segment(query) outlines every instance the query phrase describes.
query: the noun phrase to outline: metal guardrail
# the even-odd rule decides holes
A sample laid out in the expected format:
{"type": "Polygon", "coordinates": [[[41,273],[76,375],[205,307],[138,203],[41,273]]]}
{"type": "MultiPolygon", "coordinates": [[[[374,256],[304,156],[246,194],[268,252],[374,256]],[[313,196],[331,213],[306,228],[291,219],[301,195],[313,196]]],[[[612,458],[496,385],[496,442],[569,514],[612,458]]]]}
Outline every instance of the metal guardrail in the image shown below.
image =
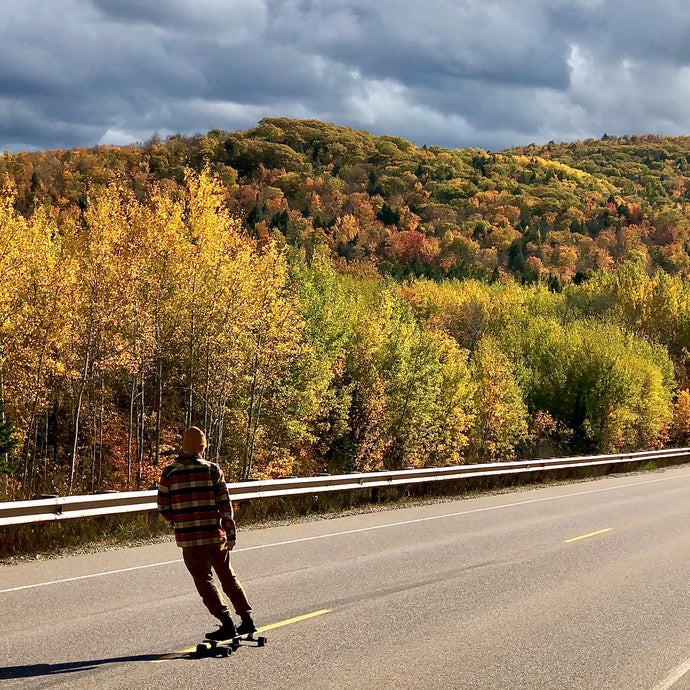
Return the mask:
{"type": "MultiPolygon", "coordinates": [[[[540,471],[550,471],[636,462],[641,463],[659,460],[690,460],[690,447],[612,455],[586,456],[467,465],[357,474],[334,475],[302,478],[290,478],[233,483],[227,485],[232,500],[247,500],[374,488],[430,482],[508,475],[540,471]]],[[[156,490],[45,498],[37,500],[0,503],[0,526],[21,524],[156,510],[156,490]]]]}

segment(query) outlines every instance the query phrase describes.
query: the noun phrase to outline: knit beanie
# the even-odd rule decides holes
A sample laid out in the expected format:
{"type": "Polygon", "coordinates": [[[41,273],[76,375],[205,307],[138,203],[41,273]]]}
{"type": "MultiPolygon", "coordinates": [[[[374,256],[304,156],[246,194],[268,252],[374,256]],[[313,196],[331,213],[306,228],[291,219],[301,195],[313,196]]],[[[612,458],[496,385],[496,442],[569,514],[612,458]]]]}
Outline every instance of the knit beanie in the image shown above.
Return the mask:
{"type": "Polygon", "coordinates": [[[196,427],[190,427],[185,432],[182,445],[183,451],[189,453],[202,454],[206,446],[206,438],[204,432],[200,429],[196,427]]]}

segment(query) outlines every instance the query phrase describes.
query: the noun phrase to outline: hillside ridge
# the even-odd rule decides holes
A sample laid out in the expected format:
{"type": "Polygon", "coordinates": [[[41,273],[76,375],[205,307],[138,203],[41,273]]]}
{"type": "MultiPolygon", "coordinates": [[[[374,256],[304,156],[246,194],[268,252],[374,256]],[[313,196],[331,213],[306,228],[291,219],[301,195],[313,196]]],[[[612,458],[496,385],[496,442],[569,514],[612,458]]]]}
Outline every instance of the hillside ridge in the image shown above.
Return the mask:
{"type": "Polygon", "coordinates": [[[250,130],[228,133],[218,129],[192,138],[176,134],[163,141],[156,138],[137,146],[45,151],[4,155],[0,160],[0,176],[8,176],[17,191],[17,209],[27,214],[40,205],[56,216],[84,208],[90,189],[114,183],[127,185],[142,197],[152,181],[172,190],[184,184],[185,170],[201,171],[205,166],[225,184],[229,210],[241,218],[248,233],[258,238],[273,237],[310,254],[321,245],[343,269],[366,266],[396,277],[507,279],[511,275],[525,283],[547,280],[556,288],[573,280],[580,281],[599,270],[616,268],[633,254],[641,256],[650,270],[661,268],[672,274],[688,275],[690,271],[689,171],[690,137],[631,136],[522,147],[492,153],[474,148],[448,150],[438,147],[419,147],[404,139],[310,120],[267,118],[250,130]]]}

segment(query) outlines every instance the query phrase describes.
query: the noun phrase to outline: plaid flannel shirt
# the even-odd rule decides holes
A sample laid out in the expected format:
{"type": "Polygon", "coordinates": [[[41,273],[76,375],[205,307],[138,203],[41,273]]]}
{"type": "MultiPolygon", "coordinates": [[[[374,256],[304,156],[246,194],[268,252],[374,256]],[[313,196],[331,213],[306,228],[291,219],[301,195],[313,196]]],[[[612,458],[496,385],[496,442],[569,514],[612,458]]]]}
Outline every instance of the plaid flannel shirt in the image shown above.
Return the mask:
{"type": "Polygon", "coordinates": [[[182,454],[170,465],[163,470],[159,484],[157,502],[159,513],[173,526],[177,545],[183,547],[222,543],[226,538],[226,533],[221,524],[221,518],[233,518],[233,510],[222,470],[214,463],[204,460],[200,455],[182,454]]]}

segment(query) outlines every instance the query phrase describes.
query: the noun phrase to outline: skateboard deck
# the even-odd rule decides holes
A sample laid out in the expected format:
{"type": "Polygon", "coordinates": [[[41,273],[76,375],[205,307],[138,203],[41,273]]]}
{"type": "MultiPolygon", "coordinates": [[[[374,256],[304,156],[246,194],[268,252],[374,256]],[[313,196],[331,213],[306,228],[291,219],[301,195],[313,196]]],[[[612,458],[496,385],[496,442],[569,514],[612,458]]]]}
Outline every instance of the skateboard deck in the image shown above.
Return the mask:
{"type": "Polygon", "coordinates": [[[195,656],[199,657],[216,656],[221,656],[226,657],[241,647],[241,641],[251,642],[256,644],[250,646],[264,647],[267,642],[267,638],[263,636],[255,636],[256,632],[252,633],[247,633],[235,636],[226,640],[220,640],[206,639],[198,644],[196,648],[195,656]]]}

